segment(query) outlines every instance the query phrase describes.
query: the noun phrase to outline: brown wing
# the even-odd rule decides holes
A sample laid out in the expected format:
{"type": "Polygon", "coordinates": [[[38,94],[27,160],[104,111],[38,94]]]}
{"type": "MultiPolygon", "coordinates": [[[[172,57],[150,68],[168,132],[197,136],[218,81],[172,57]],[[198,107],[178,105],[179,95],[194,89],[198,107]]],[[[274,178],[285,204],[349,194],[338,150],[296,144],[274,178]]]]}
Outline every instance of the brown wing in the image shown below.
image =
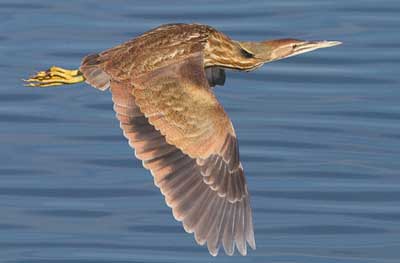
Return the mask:
{"type": "Polygon", "coordinates": [[[255,244],[250,203],[242,167],[239,161],[238,146],[231,122],[209,89],[199,55],[142,76],[134,80],[134,90],[129,82],[120,83],[111,81],[111,88],[115,110],[125,135],[138,158],[142,160],[145,167],[151,171],[154,181],[165,197],[167,205],[172,208],[174,217],[183,223],[185,230],[190,233],[194,232],[196,241],[202,245],[206,243],[211,254],[216,256],[221,243],[229,256],[233,254],[235,244],[241,254],[246,255],[246,241],[254,250],[255,244]]]}
{"type": "Polygon", "coordinates": [[[247,194],[243,175],[239,159],[237,140],[230,120],[209,87],[202,64],[201,52],[196,55],[169,66],[157,69],[134,80],[134,88],[132,92],[135,98],[135,102],[151,124],[164,135],[168,143],[175,146],[183,152],[196,160],[198,165],[202,166],[205,182],[209,184],[222,196],[226,196],[232,202],[239,200],[247,194]],[[217,172],[209,167],[219,167],[217,172]],[[220,179],[219,174],[226,175],[220,179]],[[219,182],[226,178],[227,181],[219,182]]]}

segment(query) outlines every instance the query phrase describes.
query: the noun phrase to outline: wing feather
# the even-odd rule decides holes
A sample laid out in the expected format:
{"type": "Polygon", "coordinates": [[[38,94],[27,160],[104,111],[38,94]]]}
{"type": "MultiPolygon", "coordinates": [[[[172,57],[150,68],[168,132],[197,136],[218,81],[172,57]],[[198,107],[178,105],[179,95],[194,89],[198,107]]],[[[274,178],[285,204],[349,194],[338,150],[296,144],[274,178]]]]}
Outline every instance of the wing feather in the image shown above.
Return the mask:
{"type": "MultiPolygon", "coordinates": [[[[189,143],[183,143],[186,133],[177,131],[177,127],[186,127],[181,121],[187,121],[186,117],[173,116],[180,108],[171,104],[175,111],[169,108],[159,111],[151,108],[158,105],[144,104],[143,109],[137,101],[137,94],[132,91],[132,83],[111,81],[111,89],[115,110],[125,137],[127,138],[131,147],[135,149],[135,155],[142,160],[144,167],[150,170],[154,178],[154,182],[164,196],[167,205],[171,207],[175,219],[181,221],[186,232],[194,233],[195,239],[201,246],[206,243],[211,255],[217,255],[220,245],[224,247],[226,254],[232,255],[236,246],[241,254],[246,255],[246,242],[254,248],[254,237],[251,212],[248,193],[242,167],[239,160],[237,142],[229,117],[224,123],[229,123],[229,127],[213,127],[213,120],[206,120],[207,125],[199,125],[201,131],[190,133],[189,143]],[[197,145],[198,136],[209,136],[205,145],[197,145]],[[165,117],[168,112],[171,116],[173,125],[165,123],[165,117]],[[168,135],[171,131],[176,133],[168,140],[168,135]],[[198,147],[198,152],[189,152],[194,147],[198,147]],[[216,138],[210,137],[210,132],[220,137],[216,138]],[[204,154],[212,148],[214,152],[204,154]],[[178,142],[178,146],[171,143],[178,142]]],[[[150,99],[142,94],[144,100],[150,99]]],[[[223,115],[227,118],[225,112],[219,111],[223,115]]],[[[145,89],[141,91],[146,94],[145,89]]]]}

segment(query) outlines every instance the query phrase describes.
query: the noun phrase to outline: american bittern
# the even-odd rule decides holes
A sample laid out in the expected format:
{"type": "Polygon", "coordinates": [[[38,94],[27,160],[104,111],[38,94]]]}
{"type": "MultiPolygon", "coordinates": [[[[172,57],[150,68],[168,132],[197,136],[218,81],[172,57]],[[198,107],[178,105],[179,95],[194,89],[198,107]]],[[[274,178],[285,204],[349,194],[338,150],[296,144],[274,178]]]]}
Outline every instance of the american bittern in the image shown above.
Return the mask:
{"type": "Polygon", "coordinates": [[[172,24],[158,27],[132,40],[102,52],[86,56],[77,70],[68,70],[56,67],[41,72],[27,80],[29,87],[44,87],[85,82],[100,90],[110,88],[116,114],[124,135],[135,152],[137,158],[143,161],[143,166],[151,171],[155,185],[159,187],[176,220],[181,221],[186,232],[193,233],[198,244],[203,245],[207,243],[209,252],[215,256],[222,244],[227,255],[233,255],[235,245],[242,256],[247,254],[247,243],[255,250],[255,244],[250,199],[239,155],[237,139],[231,121],[213,93],[212,87],[225,84],[225,69],[251,71],[266,63],[322,48],[331,47],[341,43],[336,41],[307,41],[292,39],[283,39],[258,42],[246,42],[234,41],[224,34],[207,25],[189,24],[172,24]]]}

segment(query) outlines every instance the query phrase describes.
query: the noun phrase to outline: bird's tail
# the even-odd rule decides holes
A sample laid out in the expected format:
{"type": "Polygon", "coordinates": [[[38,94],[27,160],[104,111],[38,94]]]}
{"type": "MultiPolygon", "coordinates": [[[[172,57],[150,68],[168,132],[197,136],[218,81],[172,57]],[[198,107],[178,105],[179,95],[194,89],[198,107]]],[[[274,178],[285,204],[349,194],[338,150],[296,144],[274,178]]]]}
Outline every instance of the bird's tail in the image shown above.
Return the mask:
{"type": "Polygon", "coordinates": [[[79,83],[85,81],[83,74],[77,69],[73,70],[69,70],[54,66],[45,71],[40,71],[35,75],[24,81],[26,82],[26,86],[31,87],[47,87],[63,85],[79,83]]]}

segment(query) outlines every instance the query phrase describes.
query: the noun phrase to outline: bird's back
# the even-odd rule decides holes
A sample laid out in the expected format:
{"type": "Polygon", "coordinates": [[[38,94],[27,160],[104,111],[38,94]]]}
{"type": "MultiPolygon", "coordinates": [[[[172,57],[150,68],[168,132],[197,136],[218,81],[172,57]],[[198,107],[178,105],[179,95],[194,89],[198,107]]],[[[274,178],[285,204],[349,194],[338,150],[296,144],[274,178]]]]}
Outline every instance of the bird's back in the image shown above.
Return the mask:
{"type": "Polygon", "coordinates": [[[122,44],[99,53],[90,55],[84,58],[81,65],[81,70],[89,81],[93,74],[96,69],[98,74],[100,69],[105,72],[111,79],[123,81],[151,71],[157,68],[172,64],[186,58],[195,53],[203,51],[209,37],[215,30],[209,26],[205,25],[191,24],[172,24],[158,27],[122,44]]]}

